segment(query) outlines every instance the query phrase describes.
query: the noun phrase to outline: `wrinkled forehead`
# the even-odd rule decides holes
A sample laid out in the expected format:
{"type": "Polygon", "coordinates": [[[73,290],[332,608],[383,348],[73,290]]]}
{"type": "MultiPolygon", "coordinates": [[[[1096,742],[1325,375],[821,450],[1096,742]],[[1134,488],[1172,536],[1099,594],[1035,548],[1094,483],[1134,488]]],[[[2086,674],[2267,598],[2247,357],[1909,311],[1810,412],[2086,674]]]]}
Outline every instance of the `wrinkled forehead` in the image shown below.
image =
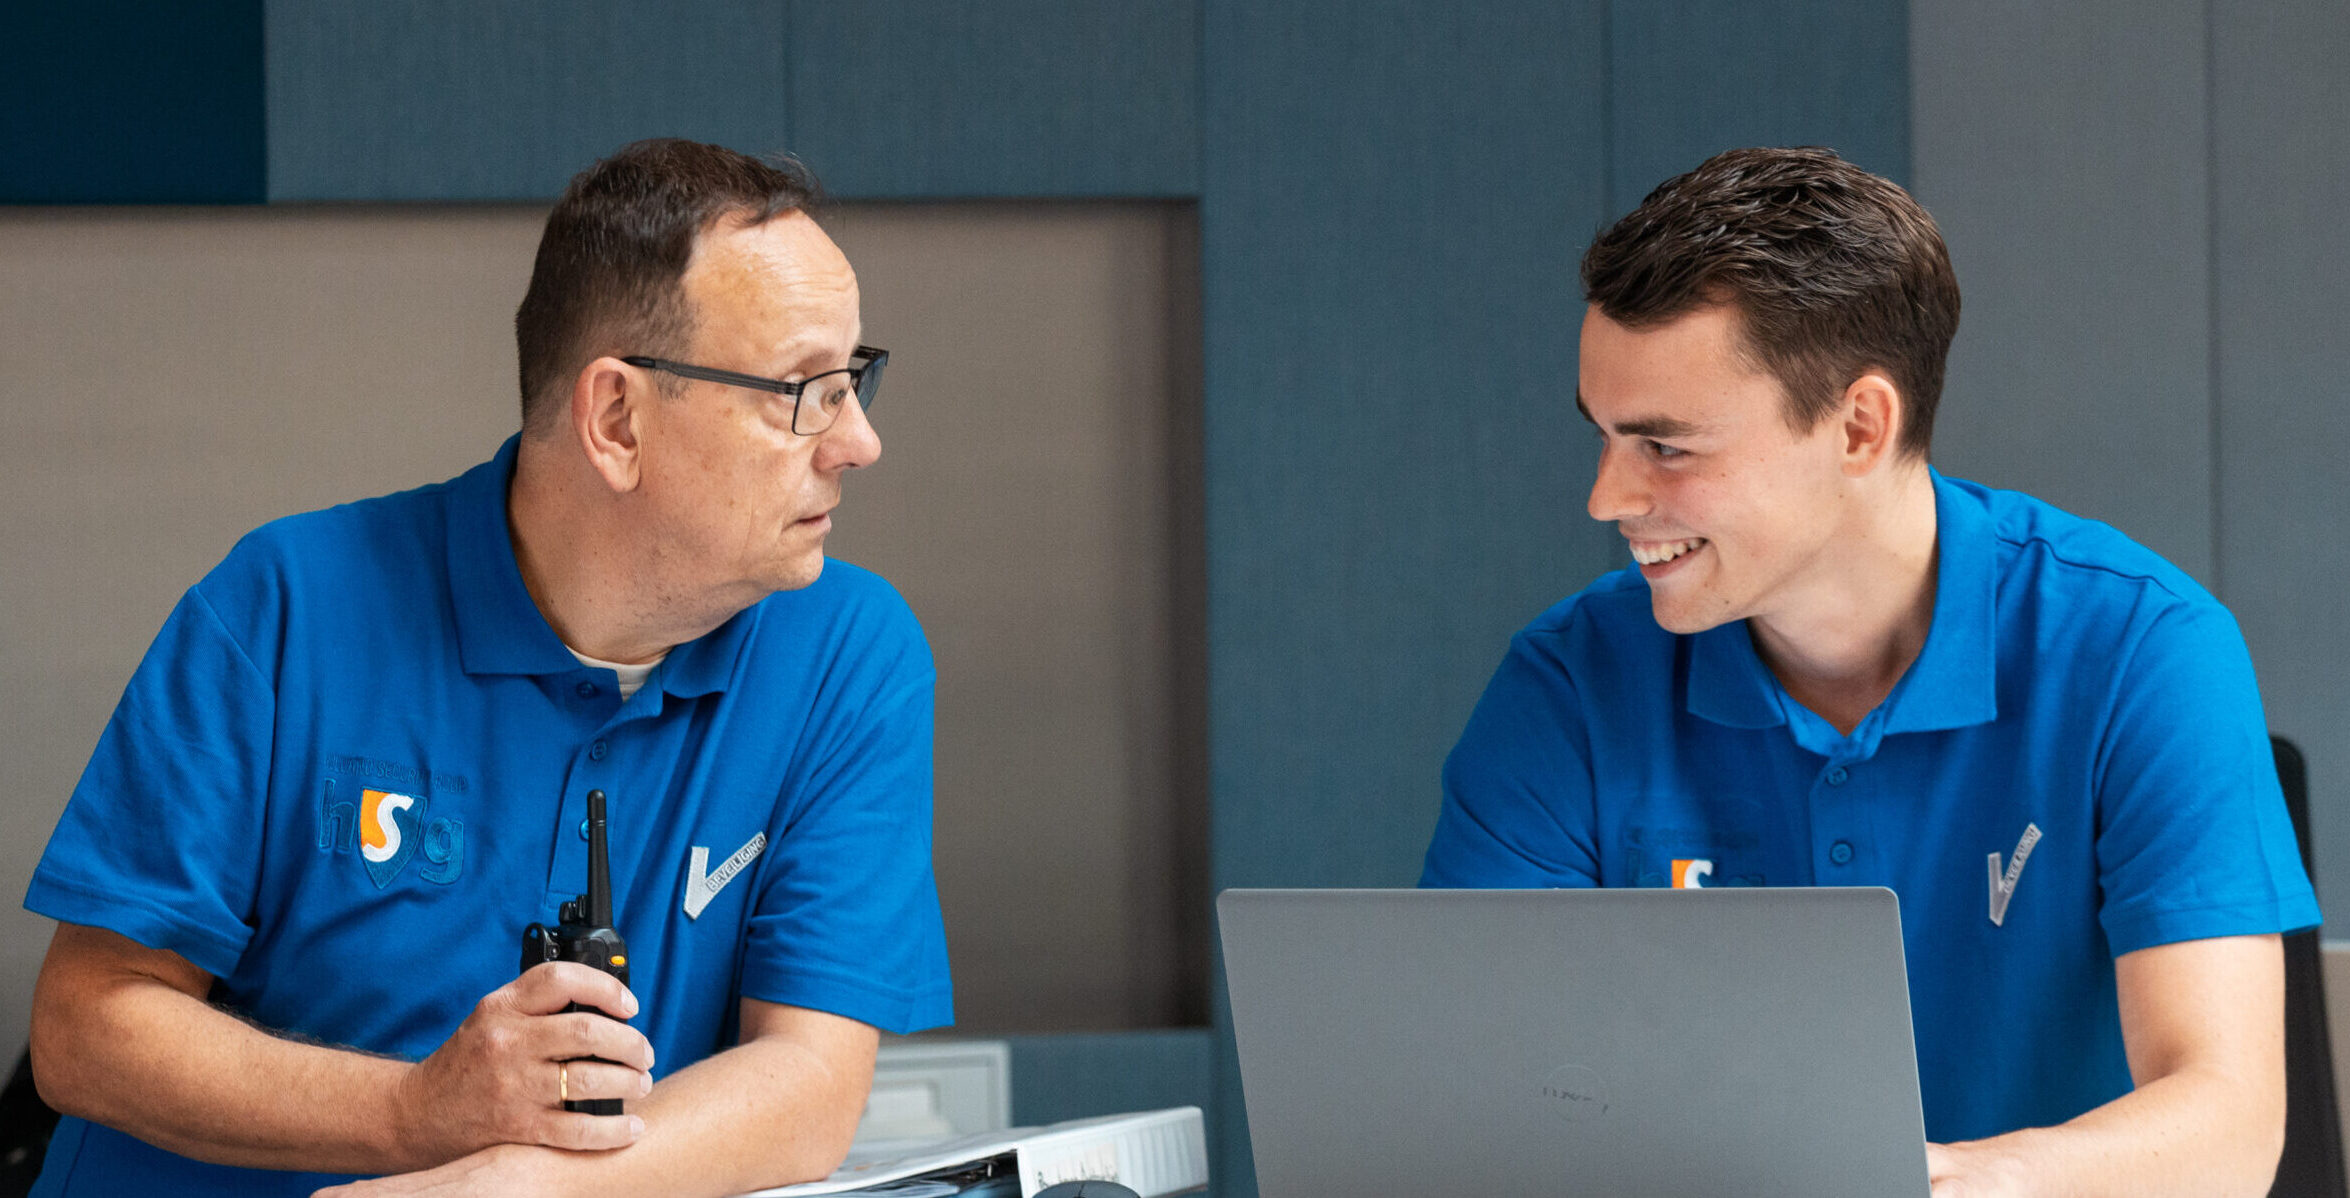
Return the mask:
{"type": "Polygon", "coordinates": [[[859,332],[859,293],[855,272],[837,246],[805,212],[791,212],[756,225],[743,225],[739,216],[724,216],[698,238],[682,283],[699,325],[707,333],[752,337],[761,342],[809,340],[823,346],[839,340],[853,343],[859,332]]]}

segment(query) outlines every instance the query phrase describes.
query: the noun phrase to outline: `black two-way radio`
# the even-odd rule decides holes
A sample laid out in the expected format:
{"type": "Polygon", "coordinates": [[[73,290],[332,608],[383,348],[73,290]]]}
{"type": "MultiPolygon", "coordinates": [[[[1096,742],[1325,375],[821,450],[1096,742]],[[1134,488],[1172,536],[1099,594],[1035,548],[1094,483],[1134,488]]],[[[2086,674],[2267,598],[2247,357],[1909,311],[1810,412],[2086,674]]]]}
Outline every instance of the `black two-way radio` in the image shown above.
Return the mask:
{"type": "MultiPolygon", "coordinates": [[[[560,905],[560,924],[552,929],[534,921],[524,929],[521,968],[525,972],[542,963],[554,961],[577,962],[608,973],[627,985],[629,974],[626,944],[612,924],[612,903],[606,827],[605,794],[599,789],[586,793],[589,847],[587,892],[560,905]]],[[[563,1103],[566,1110],[594,1115],[622,1115],[622,1099],[574,1099],[563,1103]]],[[[567,1013],[590,1009],[575,1003],[566,1007],[567,1013]]]]}

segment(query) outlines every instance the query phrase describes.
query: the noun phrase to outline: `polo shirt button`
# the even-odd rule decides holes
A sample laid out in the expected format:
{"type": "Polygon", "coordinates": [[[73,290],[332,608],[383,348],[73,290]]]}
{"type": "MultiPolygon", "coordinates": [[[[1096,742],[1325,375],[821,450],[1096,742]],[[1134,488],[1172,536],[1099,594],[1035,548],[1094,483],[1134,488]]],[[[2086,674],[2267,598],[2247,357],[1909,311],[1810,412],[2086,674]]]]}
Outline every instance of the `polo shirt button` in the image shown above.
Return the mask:
{"type": "Polygon", "coordinates": [[[576,694],[583,698],[593,698],[599,693],[599,689],[595,683],[587,681],[580,681],[575,688],[576,694]]]}
{"type": "Polygon", "coordinates": [[[1830,845],[1829,858],[1832,864],[1842,866],[1850,863],[1854,855],[1853,847],[1847,841],[1839,840],[1830,845]]]}
{"type": "Polygon", "coordinates": [[[593,742],[589,748],[588,755],[592,761],[601,761],[606,756],[607,750],[606,742],[600,739],[593,742]]]}
{"type": "Polygon", "coordinates": [[[1830,769],[1825,778],[1831,786],[1841,786],[1848,780],[1849,774],[1844,767],[1838,766],[1830,769]]]}
{"type": "Polygon", "coordinates": [[[578,835],[581,840],[586,841],[590,839],[589,830],[589,820],[583,817],[578,826],[578,835]]]}

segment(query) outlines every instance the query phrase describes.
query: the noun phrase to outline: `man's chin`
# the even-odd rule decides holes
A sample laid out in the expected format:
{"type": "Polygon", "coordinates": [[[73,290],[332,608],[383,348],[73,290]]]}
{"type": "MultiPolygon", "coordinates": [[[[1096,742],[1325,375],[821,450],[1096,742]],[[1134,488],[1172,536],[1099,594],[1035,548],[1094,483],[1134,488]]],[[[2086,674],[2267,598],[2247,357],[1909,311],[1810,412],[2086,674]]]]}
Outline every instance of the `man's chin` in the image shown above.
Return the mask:
{"type": "Polygon", "coordinates": [[[826,560],[820,550],[786,561],[776,562],[764,573],[755,576],[768,593],[799,590],[813,585],[821,576],[826,560]]]}
{"type": "Polygon", "coordinates": [[[1736,617],[1709,612],[1692,611],[1686,604],[1671,601],[1652,590],[1652,615],[1658,625],[1667,632],[1678,635],[1692,635],[1704,632],[1729,622],[1736,617]]]}
{"type": "Polygon", "coordinates": [[[775,590],[784,591],[803,589],[812,585],[820,579],[826,560],[822,553],[817,553],[804,563],[796,564],[789,570],[782,572],[775,590]]]}

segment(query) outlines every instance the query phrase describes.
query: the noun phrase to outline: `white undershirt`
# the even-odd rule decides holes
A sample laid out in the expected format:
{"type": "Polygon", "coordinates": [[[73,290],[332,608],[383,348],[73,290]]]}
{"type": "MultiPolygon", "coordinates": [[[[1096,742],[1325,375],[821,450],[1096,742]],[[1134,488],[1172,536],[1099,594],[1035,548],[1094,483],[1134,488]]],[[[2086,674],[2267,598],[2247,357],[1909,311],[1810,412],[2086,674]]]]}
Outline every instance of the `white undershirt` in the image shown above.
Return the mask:
{"type": "Polygon", "coordinates": [[[623,664],[596,659],[566,645],[566,649],[586,667],[606,669],[616,672],[621,697],[624,703],[640,689],[652,672],[666,656],[669,650],[664,650],[651,661],[639,664],[623,664]]]}

